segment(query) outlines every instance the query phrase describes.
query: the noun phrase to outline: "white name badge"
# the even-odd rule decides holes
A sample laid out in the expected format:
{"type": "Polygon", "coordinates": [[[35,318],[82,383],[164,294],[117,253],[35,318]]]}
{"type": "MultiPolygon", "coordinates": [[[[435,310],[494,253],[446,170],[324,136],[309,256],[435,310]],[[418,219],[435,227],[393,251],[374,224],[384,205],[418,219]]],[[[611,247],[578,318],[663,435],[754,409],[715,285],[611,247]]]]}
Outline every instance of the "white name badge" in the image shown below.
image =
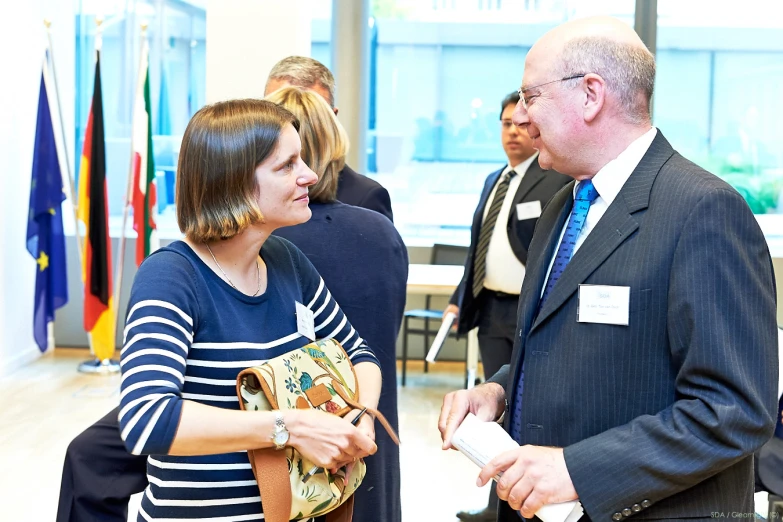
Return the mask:
{"type": "Polygon", "coordinates": [[[311,341],[315,341],[314,320],[314,315],[312,311],[299,302],[296,302],[296,309],[297,327],[298,333],[311,341]]]}
{"type": "Polygon", "coordinates": [[[583,323],[613,324],[627,326],[629,322],[629,310],[630,286],[584,285],[579,285],[577,321],[583,323]]]}
{"type": "Polygon", "coordinates": [[[541,202],[537,200],[535,201],[519,203],[516,205],[517,219],[521,221],[522,220],[533,219],[539,218],[542,212],[541,202]]]}

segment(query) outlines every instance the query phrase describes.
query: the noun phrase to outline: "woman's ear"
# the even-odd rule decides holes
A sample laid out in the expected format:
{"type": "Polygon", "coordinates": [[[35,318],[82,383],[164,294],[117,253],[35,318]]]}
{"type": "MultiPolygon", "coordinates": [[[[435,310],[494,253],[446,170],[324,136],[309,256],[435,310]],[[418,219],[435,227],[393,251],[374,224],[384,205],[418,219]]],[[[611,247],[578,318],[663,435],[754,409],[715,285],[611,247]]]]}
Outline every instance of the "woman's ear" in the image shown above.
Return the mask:
{"type": "Polygon", "coordinates": [[[602,109],[606,98],[606,84],[603,78],[596,74],[592,73],[584,75],[583,84],[583,90],[586,96],[583,108],[583,114],[586,122],[592,122],[598,115],[602,109]]]}

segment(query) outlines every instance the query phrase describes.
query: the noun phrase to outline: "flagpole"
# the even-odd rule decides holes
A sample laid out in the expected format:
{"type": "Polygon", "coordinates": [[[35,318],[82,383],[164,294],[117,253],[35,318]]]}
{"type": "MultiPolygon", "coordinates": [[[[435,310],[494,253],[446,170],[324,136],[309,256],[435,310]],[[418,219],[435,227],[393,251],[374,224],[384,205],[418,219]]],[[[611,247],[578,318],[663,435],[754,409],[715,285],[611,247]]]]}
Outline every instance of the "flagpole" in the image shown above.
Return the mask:
{"type": "MultiPolygon", "coordinates": [[[[119,312],[119,300],[121,293],[121,288],[125,254],[126,232],[126,228],[129,211],[132,202],[134,170],[134,146],[135,116],[137,109],[136,104],[138,100],[134,93],[134,105],[132,109],[132,120],[130,145],[131,147],[130,162],[126,192],[123,210],[123,216],[121,232],[119,240],[119,245],[118,262],[115,279],[116,285],[114,294],[115,312],[115,339],[116,337],[116,330],[119,326],[118,316],[119,312]]],[[[145,71],[143,71],[144,64],[143,62],[147,28],[148,24],[146,22],[141,24],[141,44],[137,82],[137,86],[143,76],[145,71]]],[[[136,231],[139,235],[143,231],[136,231]]]]}
{"type": "Polygon", "coordinates": [[[53,51],[53,42],[50,29],[51,25],[51,21],[45,18],[44,23],[46,28],[48,43],[49,60],[48,60],[52,73],[51,75],[53,82],[62,137],[70,191],[69,197],[71,201],[74,220],[75,234],[79,259],[79,265],[82,266],[82,258],[83,254],[82,245],[82,241],[78,221],[78,210],[77,195],[73,173],[68,150],[68,145],[62,112],[53,51]]]}
{"type": "MultiPolygon", "coordinates": [[[[94,358],[90,360],[80,363],[77,370],[82,373],[104,374],[104,375],[117,373],[120,372],[120,365],[118,361],[110,358],[102,360],[98,358],[95,354],[91,332],[87,332],[91,352],[94,358]]],[[[102,43],[102,28],[103,18],[97,17],[95,21],[97,27],[95,41],[96,61],[97,61],[102,43]]],[[[111,239],[106,247],[111,248],[111,239]]],[[[116,328],[115,330],[115,343],[116,341],[116,328]]]]}

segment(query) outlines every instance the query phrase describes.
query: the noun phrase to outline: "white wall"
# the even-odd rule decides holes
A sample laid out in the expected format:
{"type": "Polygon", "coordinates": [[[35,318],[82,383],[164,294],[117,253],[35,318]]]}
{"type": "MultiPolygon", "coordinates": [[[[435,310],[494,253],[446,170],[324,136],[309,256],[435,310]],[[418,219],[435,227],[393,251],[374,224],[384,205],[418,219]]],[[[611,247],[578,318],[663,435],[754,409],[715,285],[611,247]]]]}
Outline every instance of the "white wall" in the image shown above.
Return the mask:
{"type": "Polygon", "coordinates": [[[311,29],[310,2],[306,0],[289,0],[285,2],[249,0],[208,0],[206,12],[206,103],[236,98],[262,98],[269,71],[276,62],[289,55],[310,56],[311,42],[311,29]]]}
{"type": "MultiPolygon", "coordinates": [[[[74,89],[75,9],[73,0],[26,0],[22,2],[3,2],[0,7],[0,69],[3,73],[3,80],[0,84],[0,155],[3,167],[3,189],[0,193],[0,243],[2,250],[0,257],[0,378],[41,355],[32,335],[33,313],[33,300],[36,264],[25,248],[26,227],[38,98],[43,56],[46,44],[46,32],[43,21],[46,17],[51,20],[57,71],[68,143],[71,151],[73,147],[74,117],[74,89]]],[[[71,293],[80,289],[69,288],[71,293]]],[[[70,211],[67,202],[64,210],[70,211]]]]}

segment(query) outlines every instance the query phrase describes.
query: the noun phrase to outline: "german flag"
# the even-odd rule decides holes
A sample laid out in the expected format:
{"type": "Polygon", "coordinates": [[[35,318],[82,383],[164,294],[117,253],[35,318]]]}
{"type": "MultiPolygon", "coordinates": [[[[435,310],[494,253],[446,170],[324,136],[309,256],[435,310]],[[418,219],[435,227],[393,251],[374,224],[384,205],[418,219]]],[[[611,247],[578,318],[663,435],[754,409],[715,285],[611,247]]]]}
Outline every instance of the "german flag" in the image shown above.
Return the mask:
{"type": "Polygon", "coordinates": [[[110,359],[115,349],[115,317],[112,300],[111,245],[108,230],[108,217],[105,150],[105,143],[100,66],[100,54],[98,50],[96,58],[94,90],[85,136],[80,166],[78,219],[83,222],[86,228],[82,272],[84,284],[84,329],[91,334],[91,343],[94,354],[100,360],[110,359]]]}

